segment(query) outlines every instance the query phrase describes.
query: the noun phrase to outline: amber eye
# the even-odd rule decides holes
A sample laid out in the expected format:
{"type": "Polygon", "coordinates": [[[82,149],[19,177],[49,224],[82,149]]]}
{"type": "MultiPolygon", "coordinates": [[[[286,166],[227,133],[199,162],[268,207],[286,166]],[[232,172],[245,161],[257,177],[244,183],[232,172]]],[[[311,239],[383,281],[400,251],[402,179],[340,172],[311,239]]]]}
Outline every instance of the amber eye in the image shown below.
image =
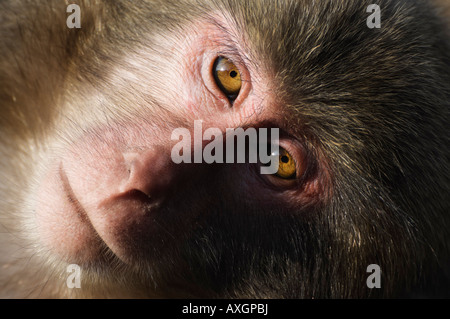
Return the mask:
{"type": "Polygon", "coordinates": [[[238,69],[235,64],[228,59],[224,57],[218,57],[215,62],[213,68],[213,73],[215,81],[218,86],[225,95],[231,100],[235,100],[237,97],[241,88],[242,83],[240,73],[238,69]]]}
{"type": "Polygon", "coordinates": [[[274,175],[276,176],[283,179],[295,179],[297,174],[296,169],[296,164],[292,156],[284,149],[280,147],[279,154],[279,164],[277,173],[274,175]]]}

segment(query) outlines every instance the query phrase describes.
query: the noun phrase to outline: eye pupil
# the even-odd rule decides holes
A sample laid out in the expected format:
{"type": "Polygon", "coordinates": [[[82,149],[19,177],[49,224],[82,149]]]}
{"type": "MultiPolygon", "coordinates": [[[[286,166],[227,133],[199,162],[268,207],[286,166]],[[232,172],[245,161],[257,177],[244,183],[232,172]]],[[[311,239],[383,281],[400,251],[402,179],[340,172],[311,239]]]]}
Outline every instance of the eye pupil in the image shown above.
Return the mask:
{"type": "Polygon", "coordinates": [[[237,72],[235,71],[231,71],[230,74],[231,77],[234,78],[237,76],[237,72]]]}
{"type": "Polygon", "coordinates": [[[281,160],[283,163],[288,163],[289,162],[289,158],[287,156],[283,156],[282,155],[281,160]]]}

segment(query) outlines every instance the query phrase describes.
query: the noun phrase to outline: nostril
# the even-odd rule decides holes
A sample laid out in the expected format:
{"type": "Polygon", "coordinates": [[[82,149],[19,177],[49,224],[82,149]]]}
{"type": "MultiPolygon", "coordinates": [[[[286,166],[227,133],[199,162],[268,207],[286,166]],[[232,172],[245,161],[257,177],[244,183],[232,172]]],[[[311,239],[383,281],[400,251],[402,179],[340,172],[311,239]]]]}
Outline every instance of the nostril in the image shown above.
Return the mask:
{"type": "Polygon", "coordinates": [[[155,196],[152,197],[145,193],[140,190],[136,189],[131,189],[131,190],[124,192],[121,196],[125,197],[129,199],[131,198],[137,200],[142,203],[152,203],[156,200],[155,196]]]}
{"type": "Polygon", "coordinates": [[[174,175],[173,165],[169,153],[160,148],[153,148],[138,152],[135,151],[123,153],[123,157],[125,162],[125,166],[128,172],[128,178],[124,180],[120,188],[121,193],[127,192],[136,191],[143,193],[147,197],[153,199],[163,196],[172,183],[174,175]]]}

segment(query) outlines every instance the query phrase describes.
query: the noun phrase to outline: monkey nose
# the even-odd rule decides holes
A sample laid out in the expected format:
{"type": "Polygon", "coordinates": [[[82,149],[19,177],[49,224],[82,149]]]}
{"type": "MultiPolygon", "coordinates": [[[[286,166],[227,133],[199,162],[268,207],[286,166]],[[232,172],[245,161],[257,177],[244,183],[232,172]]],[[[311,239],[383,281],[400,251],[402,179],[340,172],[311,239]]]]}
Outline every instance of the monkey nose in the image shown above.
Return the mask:
{"type": "Polygon", "coordinates": [[[137,191],[143,193],[152,200],[161,199],[173,183],[173,181],[175,174],[175,165],[171,160],[170,154],[162,148],[155,147],[146,150],[128,151],[123,153],[123,157],[125,162],[125,166],[128,171],[128,177],[121,183],[119,191],[122,193],[136,192],[137,191]]]}

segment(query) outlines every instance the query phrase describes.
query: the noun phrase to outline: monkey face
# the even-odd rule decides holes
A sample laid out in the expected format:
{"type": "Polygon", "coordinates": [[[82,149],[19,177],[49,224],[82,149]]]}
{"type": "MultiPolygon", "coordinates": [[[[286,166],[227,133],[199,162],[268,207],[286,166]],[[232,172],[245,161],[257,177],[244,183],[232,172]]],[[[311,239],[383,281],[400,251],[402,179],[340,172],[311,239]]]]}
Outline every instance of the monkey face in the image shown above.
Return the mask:
{"type": "MultiPolygon", "coordinates": [[[[144,273],[148,276],[166,276],[171,272],[186,273],[184,281],[193,281],[192,267],[204,274],[206,268],[219,267],[224,257],[204,263],[200,256],[209,259],[208,254],[231,258],[241,249],[251,252],[248,257],[268,249],[277,254],[290,254],[295,250],[289,245],[294,216],[301,215],[305,218],[325,200],[330,177],[324,170],[326,163],[303,140],[293,137],[290,123],[286,122],[286,111],[271,89],[276,83],[271,69],[244,63],[243,54],[251,54],[251,48],[239,47],[240,53],[227,51],[227,43],[238,40],[211,21],[203,20],[191,26],[193,30],[181,42],[177,33],[161,38],[155,35],[153,46],[164,47],[168,55],[155,58],[145,50],[125,58],[126,64],[115,68],[107,75],[109,83],[115,83],[117,104],[108,104],[108,119],[101,118],[107,110],[94,99],[67,101],[64,115],[55,129],[61,134],[45,156],[52,159],[43,165],[36,187],[36,221],[39,240],[54,254],[64,261],[102,270],[108,274],[118,264],[137,273],[144,273]],[[227,129],[258,129],[276,128],[279,133],[276,157],[280,159],[274,174],[260,174],[261,162],[249,163],[248,157],[239,163],[235,161],[206,163],[196,158],[203,155],[206,148],[217,141],[218,136],[223,136],[223,147],[228,142],[227,129]],[[173,139],[174,131],[181,128],[188,132],[183,151],[192,154],[187,163],[175,163],[173,156],[178,136],[173,139]],[[284,240],[272,242],[259,240],[262,233],[279,233],[284,240]],[[152,86],[152,97],[142,96],[143,81],[152,86]],[[227,237],[231,234],[241,242],[236,251],[227,237]],[[205,133],[210,129],[215,129],[215,139],[205,133]],[[198,119],[202,120],[200,129],[194,125],[198,119]],[[153,69],[165,76],[154,77],[153,69]],[[127,99],[135,99],[131,106],[127,99]]],[[[247,151],[246,147],[223,156],[232,159],[247,151]]],[[[236,28],[221,17],[221,21],[230,31],[236,28]]],[[[226,270],[232,272],[235,265],[231,263],[226,270]]],[[[213,272],[207,276],[220,276],[220,272],[213,272]]]]}
{"type": "MultiPolygon", "coordinates": [[[[247,68],[240,56],[231,54],[225,59],[221,54],[225,50],[224,35],[210,23],[204,22],[195,28],[194,36],[186,39],[181,48],[166,61],[157,61],[166,74],[181,73],[182,77],[173,76],[174,85],[169,87],[163,97],[156,95],[153,102],[139,101],[131,114],[103,123],[93,120],[89,125],[77,123],[82,129],[66,139],[70,142],[60,144],[38,187],[38,200],[37,216],[41,237],[54,250],[69,261],[80,263],[91,263],[98,259],[104,259],[105,250],[127,264],[145,261],[150,263],[169,252],[179,249],[191,234],[205,226],[205,222],[217,214],[232,220],[241,214],[226,206],[249,207],[263,216],[268,209],[301,209],[324,198],[323,186],[326,178],[319,178],[317,172],[317,160],[308,152],[305,144],[289,135],[286,125],[278,142],[282,152],[276,174],[262,175],[258,172],[259,163],[207,163],[189,158],[188,163],[175,164],[172,156],[175,143],[171,138],[178,125],[182,125],[188,132],[186,151],[197,157],[197,151],[201,154],[211,141],[202,137],[207,129],[214,128],[225,136],[226,129],[243,128],[280,127],[286,115],[273,109],[279,104],[266,87],[271,83],[269,70],[247,68]],[[163,126],[156,119],[177,118],[163,126]],[[194,127],[194,120],[201,118],[205,124],[198,128],[194,127]],[[168,96],[177,96],[169,103],[164,99],[168,96]]],[[[147,60],[139,56],[127,58],[134,63],[147,60]]],[[[148,73],[149,65],[133,65],[148,73]]],[[[114,71],[122,77],[131,76],[120,69],[114,71]]],[[[115,112],[120,113],[122,105],[118,105],[115,112]]],[[[144,74],[146,81],[151,82],[152,78],[144,74]]],[[[129,82],[124,90],[129,90],[129,82]]]]}
{"type": "Polygon", "coordinates": [[[365,1],[297,1],[257,2],[187,0],[179,2],[145,1],[124,6],[120,1],[81,5],[84,19],[79,30],[48,22],[66,9],[58,0],[46,9],[36,4],[35,11],[45,17],[46,29],[29,26],[34,10],[24,10],[27,15],[4,28],[21,39],[19,45],[10,40],[15,36],[0,37],[0,49],[6,61],[0,82],[0,154],[9,154],[0,171],[2,179],[14,182],[1,188],[0,211],[17,223],[37,265],[44,265],[49,284],[44,292],[52,296],[71,296],[57,274],[65,271],[67,264],[78,264],[83,270],[82,296],[307,297],[339,297],[398,296],[409,292],[410,287],[435,287],[449,282],[445,267],[450,259],[448,150],[442,145],[448,145],[450,45],[431,6],[422,1],[382,0],[379,4],[385,18],[372,25],[365,22],[369,15],[365,1]],[[375,264],[384,272],[383,290],[374,291],[366,285],[367,266],[375,264]]]}

